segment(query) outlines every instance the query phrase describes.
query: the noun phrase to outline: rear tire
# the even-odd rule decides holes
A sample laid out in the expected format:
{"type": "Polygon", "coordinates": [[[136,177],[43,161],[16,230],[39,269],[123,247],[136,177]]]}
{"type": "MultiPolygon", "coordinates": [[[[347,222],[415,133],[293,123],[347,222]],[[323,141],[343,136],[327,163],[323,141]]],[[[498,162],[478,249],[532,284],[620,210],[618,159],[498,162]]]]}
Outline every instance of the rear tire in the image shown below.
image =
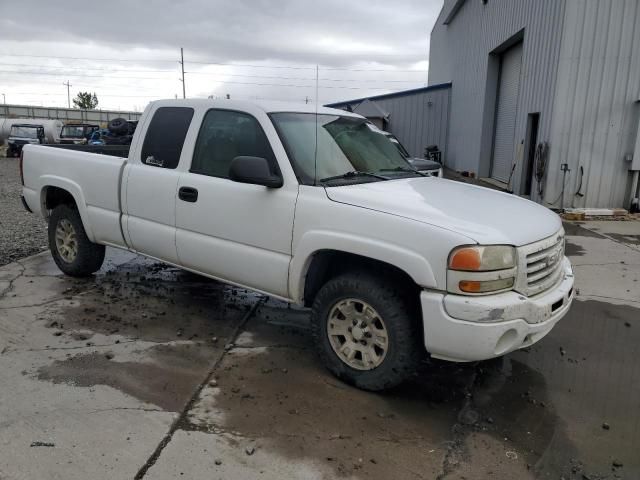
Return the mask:
{"type": "Polygon", "coordinates": [[[417,324],[418,310],[404,292],[400,285],[363,272],[355,272],[341,275],[330,280],[319,290],[312,307],[312,331],[320,359],[333,374],[344,381],[364,390],[377,391],[393,387],[403,382],[415,373],[422,354],[420,329],[417,324]]]}
{"type": "Polygon", "coordinates": [[[87,236],[77,209],[67,205],[59,205],[53,210],[49,219],[48,230],[49,247],[55,262],[62,272],[72,277],[84,277],[90,275],[100,269],[103,263],[105,255],[105,247],[91,242],[87,236]]]}

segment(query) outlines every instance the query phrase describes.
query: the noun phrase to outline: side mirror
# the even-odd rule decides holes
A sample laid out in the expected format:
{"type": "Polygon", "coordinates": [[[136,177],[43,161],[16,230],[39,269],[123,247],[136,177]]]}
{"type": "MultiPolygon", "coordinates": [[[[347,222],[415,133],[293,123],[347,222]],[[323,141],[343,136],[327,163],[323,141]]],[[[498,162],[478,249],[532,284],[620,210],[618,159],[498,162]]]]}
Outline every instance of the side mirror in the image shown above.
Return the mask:
{"type": "Polygon", "coordinates": [[[260,185],[270,188],[280,188],[283,184],[282,178],[278,175],[272,174],[268,162],[265,158],[249,156],[238,156],[233,159],[230,166],[229,173],[230,179],[237,182],[260,185]]]}

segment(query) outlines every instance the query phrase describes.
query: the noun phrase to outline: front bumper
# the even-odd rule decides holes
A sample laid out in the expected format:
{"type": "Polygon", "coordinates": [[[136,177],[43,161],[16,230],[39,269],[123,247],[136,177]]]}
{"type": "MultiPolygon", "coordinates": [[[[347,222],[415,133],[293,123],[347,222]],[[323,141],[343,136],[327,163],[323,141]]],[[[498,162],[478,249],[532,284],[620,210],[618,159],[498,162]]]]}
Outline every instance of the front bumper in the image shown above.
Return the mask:
{"type": "Polygon", "coordinates": [[[543,338],[568,311],[574,298],[574,278],[569,259],[563,258],[563,276],[555,286],[540,294],[532,297],[526,297],[513,291],[500,294],[474,297],[423,291],[420,296],[423,316],[425,348],[433,357],[460,362],[477,361],[497,357],[518,349],[528,347],[543,338]]]}

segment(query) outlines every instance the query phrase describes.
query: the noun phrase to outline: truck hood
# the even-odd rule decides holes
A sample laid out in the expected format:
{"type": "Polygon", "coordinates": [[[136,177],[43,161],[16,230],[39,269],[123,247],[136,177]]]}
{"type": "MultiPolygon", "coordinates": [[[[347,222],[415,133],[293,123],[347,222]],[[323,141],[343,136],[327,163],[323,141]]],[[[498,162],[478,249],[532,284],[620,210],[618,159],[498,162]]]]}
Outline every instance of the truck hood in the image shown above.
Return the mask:
{"type": "Polygon", "coordinates": [[[329,199],[333,201],[404,217],[459,233],[481,244],[507,244],[519,246],[534,242],[550,236],[557,232],[562,225],[559,217],[547,208],[517,196],[478,186],[432,177],[393,180],[325,188],[329,199]]]}

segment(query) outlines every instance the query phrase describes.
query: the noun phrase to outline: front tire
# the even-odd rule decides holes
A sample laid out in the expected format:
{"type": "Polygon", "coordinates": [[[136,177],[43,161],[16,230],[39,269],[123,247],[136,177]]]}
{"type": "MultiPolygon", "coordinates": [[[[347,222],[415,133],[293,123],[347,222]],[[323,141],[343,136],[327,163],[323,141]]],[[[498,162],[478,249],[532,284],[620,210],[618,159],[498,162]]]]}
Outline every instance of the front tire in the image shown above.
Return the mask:
{"type": "Polygon", "coordinates": [[[420,359],[420,330],[417,325],[417,310],[398,284],[363,272],[342,274],[330,280],[319,290],[312,307],[312,331],[320,358],[327,368],[339,378],[361,389],[375,391],[386,389],[398,385],[414,374],[420,359]]]}
{"type": "Polygon", "coordinates": [[[49,247],[55,262],[62,272],[72,277],[84,277],[90,275],[100,269],[103,263],[105,254],[105,247],[91,242],[87,236],[77,209],[67,205],[59,205],[53,210],[49,219],[48,230],[49,247]]]}

